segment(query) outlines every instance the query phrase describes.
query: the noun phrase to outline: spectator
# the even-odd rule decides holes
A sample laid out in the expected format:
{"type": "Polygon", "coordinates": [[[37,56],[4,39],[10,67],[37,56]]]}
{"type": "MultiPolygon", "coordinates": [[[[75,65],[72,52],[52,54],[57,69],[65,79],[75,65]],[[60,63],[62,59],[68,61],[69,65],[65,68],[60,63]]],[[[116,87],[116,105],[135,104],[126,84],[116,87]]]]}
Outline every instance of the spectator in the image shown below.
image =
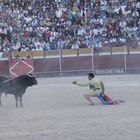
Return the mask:
{"type": "Polygon", "coordinates": [[[44,0],[12,0],[8,1],[0,1],[0,45],[1,51],[9,51],[7,44],[13,48],[22,48],[23,43],[29,50],[35,50],[42,49],[43,42],[37,43],[38,40],[42,40],[45,42],[49,42],[50,46],[48,49],[70,49],[73,43],[73,39],[79,40],[78,47],[83,48],[88,47],[90,43],[89,35],[93,37],[95,41],[99,41],[106,45],[109,45],[110,41],[112,46],[125,45],[129,45],[128,35],[133,36],[134,34],[135,46],[139,42],[140,30],[140,19],[139,21],[140,13],[140,2],[135,0],[134,1],[130,0],[125,1],[121,0],[110,0],[112,1],[104,0],[91,0],[93,1],[77,0],[73,1],[69,0],[51,0],[53,1],[48,0],[44,1],[44,0]],[[19,43],[21,45],[17,45],[17,39],[19,43]],[[40,43],[40,47],[36,45],[40,43]],[[9,43],[4,43],[8,41],[9,43]]]}
{"type": "Polygon", "coordinates": [[[49,51],[51,50],[51,45],[49,41],[45,42],[44,43],[44,50],[49,51]]]}
{"type": "Polygon", "coordinates": [[[60,48],[60,50],[64,48],[64,43],[65,43],[63,39],[61,38],[59,38],[57,42],[57,50],[59,50],[60,48]]]}

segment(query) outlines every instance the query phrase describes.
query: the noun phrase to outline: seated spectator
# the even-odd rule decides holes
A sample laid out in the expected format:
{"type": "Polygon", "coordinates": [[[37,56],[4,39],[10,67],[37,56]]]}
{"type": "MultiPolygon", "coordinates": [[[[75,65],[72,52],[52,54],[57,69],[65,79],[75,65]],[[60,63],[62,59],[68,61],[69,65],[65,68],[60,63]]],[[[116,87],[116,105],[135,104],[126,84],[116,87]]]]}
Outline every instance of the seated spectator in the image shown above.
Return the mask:
{"type": "Polygon", "coordinates": [[[44,45],[43,49],[47,51],[50,51],[51,49],[51,45],[49,41],[45,42],[44,41],[44,45]]]}

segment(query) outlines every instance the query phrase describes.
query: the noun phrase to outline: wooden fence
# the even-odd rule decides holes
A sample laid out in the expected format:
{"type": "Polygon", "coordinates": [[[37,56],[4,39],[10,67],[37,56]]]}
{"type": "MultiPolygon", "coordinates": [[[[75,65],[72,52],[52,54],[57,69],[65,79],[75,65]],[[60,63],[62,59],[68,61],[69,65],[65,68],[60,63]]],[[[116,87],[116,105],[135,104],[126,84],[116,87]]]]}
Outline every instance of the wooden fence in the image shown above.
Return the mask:
{"type": "Polygon", "coordinates": [[[140,52],[140,47],[136,48],[122,46],[120,47],[102,47],[101,49],[95,50],[90,49],[92,48],[88,48],[72,49],[57,50],[45,51],[34,51],[18,52],[5,52],[3,55],[3,57],[7,58],[9,57],[13,58],[24,57],[29,58],[27,57],[32,57],[34,58],[39,57],[43,58],[44,56],[44,58],[48,56],[56,56],[61,54],[62,56],[65,55],[75,55],[77,56],[85,54],[87,55],[92,53],[96,54],[96,53],[100,54],[107,53],[109,54],[120,53],[126,52],[128,54],[132,52],[140,52]]]}

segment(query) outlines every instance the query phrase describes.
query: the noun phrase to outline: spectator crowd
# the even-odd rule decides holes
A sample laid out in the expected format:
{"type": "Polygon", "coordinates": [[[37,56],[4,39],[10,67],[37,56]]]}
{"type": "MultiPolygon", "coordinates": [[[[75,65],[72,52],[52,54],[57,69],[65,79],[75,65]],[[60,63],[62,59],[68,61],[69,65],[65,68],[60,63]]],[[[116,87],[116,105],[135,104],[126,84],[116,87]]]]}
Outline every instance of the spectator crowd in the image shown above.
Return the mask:
{"type": "Polygon", "coordinates": [[[41,50],[71,49],[85,48],[94,47],[107,47],[105,46],[113,47],[125,45],[135,47],[140,47],[140,0],[4,0],[0,0],[0,52],[11,51],[41,50]]]}

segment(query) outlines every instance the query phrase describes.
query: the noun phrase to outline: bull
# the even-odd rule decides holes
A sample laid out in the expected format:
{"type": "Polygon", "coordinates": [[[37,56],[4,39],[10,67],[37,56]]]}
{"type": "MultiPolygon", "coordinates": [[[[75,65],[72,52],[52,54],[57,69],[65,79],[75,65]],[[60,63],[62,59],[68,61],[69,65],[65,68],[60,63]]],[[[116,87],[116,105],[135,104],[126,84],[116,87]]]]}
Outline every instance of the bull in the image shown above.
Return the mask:
{"type": "Polygon", "coordinates": [[[5,93],[7,96],[7,94],[11,94],[15,96],[16,106],[17,107],[18,107],[20,102],[20,107],[24,106],[23,105],[22,100],[22,98],[27,88],[34,85],[37,85],[37,81],[34,75],[33,77],[33,74],[29,74],[27,75],[21,75],[17,77],[11,79],[7,77],[3,76],[0,76],[0,105],[2,105],[1,101],[1,97],[2,93],[5,93]]]}

